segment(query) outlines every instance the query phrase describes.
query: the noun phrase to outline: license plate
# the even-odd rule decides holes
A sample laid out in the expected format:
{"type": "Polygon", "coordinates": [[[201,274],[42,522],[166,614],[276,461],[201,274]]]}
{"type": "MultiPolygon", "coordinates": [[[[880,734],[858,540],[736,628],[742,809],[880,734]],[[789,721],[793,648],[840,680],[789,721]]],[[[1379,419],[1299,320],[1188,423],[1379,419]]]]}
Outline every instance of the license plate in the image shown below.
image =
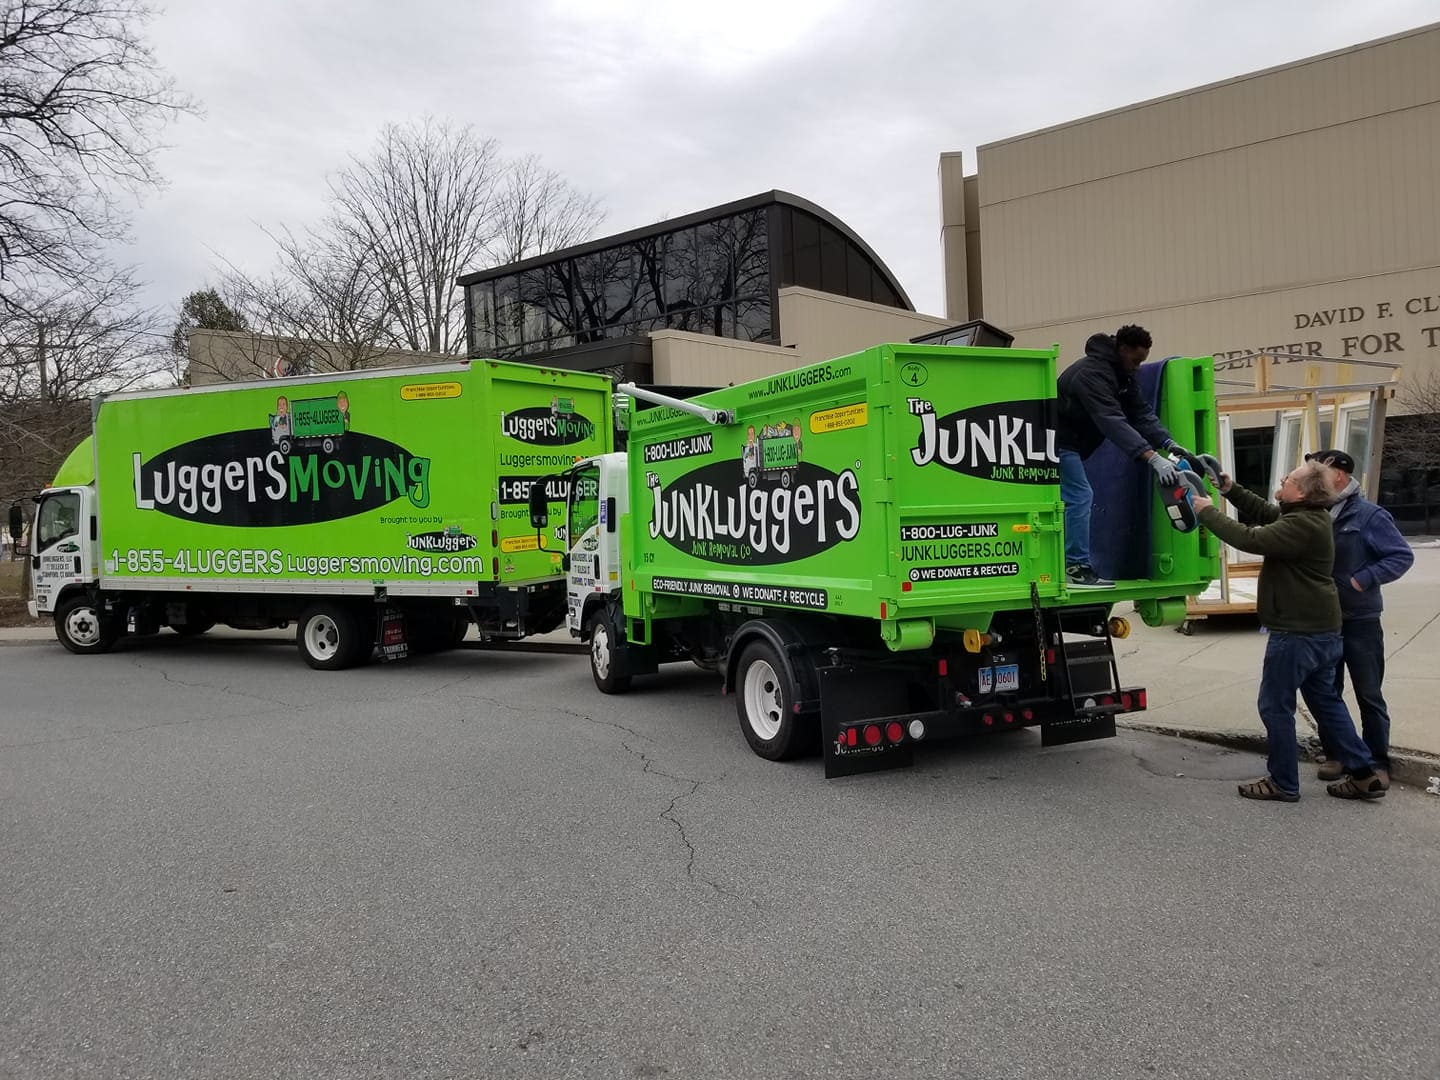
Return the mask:
{"type": "Polygon", "coordinates": [[[995,667],[995,689],[996,693],[1005,692],[1014,692],[1020,690],[1019,675],[1019,669],[1018,665],[1003,665],[995,667]]]}

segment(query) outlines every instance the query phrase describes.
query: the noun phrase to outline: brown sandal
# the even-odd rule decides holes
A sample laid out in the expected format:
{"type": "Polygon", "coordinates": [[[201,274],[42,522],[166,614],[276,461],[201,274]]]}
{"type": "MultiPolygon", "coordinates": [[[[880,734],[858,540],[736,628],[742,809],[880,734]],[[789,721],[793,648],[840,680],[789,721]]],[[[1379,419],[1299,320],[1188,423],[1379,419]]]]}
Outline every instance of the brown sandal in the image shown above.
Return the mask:
{"type": "Polygon", "coordinates": [[[1327,793],[1336,798],[1370,800],[1382,798],[1386,793],[1386,788],[1379,776],[1373,774],[1369,777],[1357,780],[1353,777],[1348,777],[1340,782],[1327,785],[1327,793]]]}
{"type": "Polygon", "coordinates": [[[1269,776],[1265,776],[1256,780],[1238,784],[1238,792],[1241,797],[1256,800],[1290,802],[1298,802],[1300,797],[1298,793],[1291,793],[1279,788],[1269,776]]]}

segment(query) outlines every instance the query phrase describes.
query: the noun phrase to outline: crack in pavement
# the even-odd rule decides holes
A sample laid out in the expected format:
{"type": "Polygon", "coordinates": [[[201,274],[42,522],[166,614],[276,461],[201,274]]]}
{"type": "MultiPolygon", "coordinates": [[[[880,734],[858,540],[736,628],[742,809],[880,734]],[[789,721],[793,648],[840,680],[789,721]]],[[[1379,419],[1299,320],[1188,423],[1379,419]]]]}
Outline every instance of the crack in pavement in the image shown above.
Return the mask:
{"type": "Polygon", "coordinates": [[[1406,648],[1438,619],[1440,619],[1440,612],[1436,612],[1438,613],[1432,617],[1403,643],[1386,657],[1387,660],[1392,659],[1406,648]]]}
{"type": "Polygon", "coordinates": [[[217,686],[213,684],[190,682],[176,678],[163,668],[143,664],[137,659],[131,659],[131,665],[139,670],[158,674],[167,682],[173,685],[197,689],[213,690],[255,701],[261,701],[274,706],[288,706],[286,702],[276,699],[234,690],[227,686],[217,686]]]}
{"type": "Polygon", "coordinates": [[[250,713],[243,717],[222,717],[206,716],[170,721],[164,721],[127,728],[107,729],[80,735],[18,743],[0,743],[0,749],[19,749],[62,744],[120,735],[126,735],[165,728],[217,722],[222,723],[280,715],[293,715],[294,709],[277,708],[260,712],[250,713]]]}
{"type": "Polygon", "coordinates": [[[1184,663],[1212,648],[1216,647],[1224,639],[1218,638],[1217,639],[1180,659],[1177,663],[1184,663]]]}

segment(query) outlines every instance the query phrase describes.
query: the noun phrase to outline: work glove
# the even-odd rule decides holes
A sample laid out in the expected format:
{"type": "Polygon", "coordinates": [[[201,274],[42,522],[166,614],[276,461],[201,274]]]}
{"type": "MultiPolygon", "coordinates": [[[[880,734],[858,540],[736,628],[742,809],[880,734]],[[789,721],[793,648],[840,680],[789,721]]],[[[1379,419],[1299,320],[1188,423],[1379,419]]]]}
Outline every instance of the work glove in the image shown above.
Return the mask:
{"type": "Polygon", "coordinates": [[[1217,458],[1208,454],[1200,454],[1199,460],[1208,477],[1217,488],[1221,488],[1225,482],[1221,479],[1224,475],[1221,464],[1217,458]]]}
{"type": "Polygon", "coordinates": [[[1147,459],[1147,463],[1156,474],[1159,484],[1165,487],[1173,486],[1178,482],[1179,472],[1175,464],[1166,455],[1156,453],[1147,459]]]}
{"type": "Polygon", "coordinates": [[[1193,453],[1179,444],[1171,440],[1165,448],[1169,453],[1192,462],[1198,461],[1198,456],[1193,453]]]}

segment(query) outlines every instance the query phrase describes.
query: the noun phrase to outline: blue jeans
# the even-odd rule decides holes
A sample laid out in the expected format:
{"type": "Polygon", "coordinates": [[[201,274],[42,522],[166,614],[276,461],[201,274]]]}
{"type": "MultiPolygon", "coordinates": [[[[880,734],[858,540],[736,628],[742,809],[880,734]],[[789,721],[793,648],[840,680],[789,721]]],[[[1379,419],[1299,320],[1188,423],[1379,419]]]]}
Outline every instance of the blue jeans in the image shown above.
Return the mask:
{"type": "MultiPolygon", "coordinates": [[[[1381,691],[1385,665],[1383,629],[1379,618],[1347,620],[1342,626],[1343,661],[1336,663],[1334,673],[1335,693],[1343,693],[1345,673],[1347,666],[1359,709],[1364,741],[1377,767],[1389,769],[1389,740],[1390,720],[1387,706],[1381,691]]],[[[1328,758],[1337,755],[1321,738],[1328,758]]]]}
{"type": "Polygon", "coordinates": [[[1061,497],[1064,505],[1065,561],[1067,566],[1090,566],[1090,527],[1093,493],[1079,453],[1062,449],[1058,451],[1061,497]]]}
{"type": "Polygon", "coordinates": [[[1267,731],[1269,776],[1277,786],[1294,795],[1299,793],[1298,752],[1295,723],[1296,693],[1300,693],[1318,725],[1324,745],[1334,748],[1335,755],[1349,773],[1367,774],[1373,767],[1373,758],[1356,731],[1350,715],[1335,686],[1335,665],[1342,661],[1343,647],[1340,632],[1307,634],[1273,631],[1269,633],[1258,697],[1258,712],[1267,731]]]}

